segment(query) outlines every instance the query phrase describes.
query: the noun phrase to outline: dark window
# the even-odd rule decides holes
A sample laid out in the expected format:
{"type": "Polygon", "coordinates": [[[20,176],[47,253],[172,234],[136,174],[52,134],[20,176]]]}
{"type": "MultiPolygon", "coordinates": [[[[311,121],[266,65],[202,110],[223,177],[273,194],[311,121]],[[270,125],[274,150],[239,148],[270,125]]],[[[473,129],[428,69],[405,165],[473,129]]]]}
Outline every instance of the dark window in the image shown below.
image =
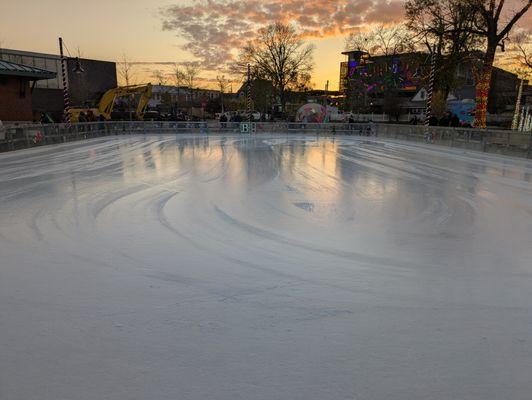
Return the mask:
{"type": "Polygon", "coordinates": [[[25,81],[22,79],[19,80],[19,85],[20,89],[19,94],[20,98],[25,98],[26,96],[26,81],[25,81]]]}

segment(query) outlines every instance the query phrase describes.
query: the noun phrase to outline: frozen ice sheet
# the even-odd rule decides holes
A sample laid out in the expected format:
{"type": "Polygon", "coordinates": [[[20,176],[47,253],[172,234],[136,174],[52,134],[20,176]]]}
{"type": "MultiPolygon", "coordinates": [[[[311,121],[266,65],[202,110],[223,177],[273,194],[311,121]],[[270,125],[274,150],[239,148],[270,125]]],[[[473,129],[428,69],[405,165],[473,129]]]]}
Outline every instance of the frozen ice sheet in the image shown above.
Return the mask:
{"type": "Polygon", "coordinates": [[[530,400],[532,388],[532,162],[408,143],[342,137],[322,138],[311,136],[123,136],[0,154],[0,400],[108,399],[253,400],[291,399],[424,400],[530,400]]]}

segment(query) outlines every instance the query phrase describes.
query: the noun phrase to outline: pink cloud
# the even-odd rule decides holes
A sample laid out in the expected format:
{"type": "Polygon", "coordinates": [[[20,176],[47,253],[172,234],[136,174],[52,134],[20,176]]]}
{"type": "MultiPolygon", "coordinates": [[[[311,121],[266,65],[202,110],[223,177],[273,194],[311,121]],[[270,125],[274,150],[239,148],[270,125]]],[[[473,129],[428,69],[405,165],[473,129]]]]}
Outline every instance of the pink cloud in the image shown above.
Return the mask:
{"type": "Polygon", "coordinates": [[[175,32],[187,42],[183,47],[199,60],[206,70],[215,70],[233,60],[239,47],[254,36],[261,27],[277,21],[293,24],[306,38],[316,38],[344,34],[358,30],[367,23],[388,23],[399,22],[403,16],[403,0],[270,0],[198,0],[192,5],[173,5],[162,10],[163,29],[175,32]]]}
{"type": "MultiPolygon", "coordinates": [[[[191,53],[201,64],[205,70],[226,70],[226,66],[232,61],[243,44],[254,37],[258,30],[268,24],[279,21],[293,24],[304,38],[318,38],[343,35],[362,30],[369,24],[393,24],[402,21],[404,17],[403,0],[195,0],[192,5],[173,5],[161,10],[163,30],[172,31],[185,40],[183,48],[191,53]]],[[[509,15],[521,8],[527,0],[507,0],[502,17],[503,21],[508,19],[509,15]]],[[[517,25],[522,29],[531,31],[532,21],[532,12],[528,12],[517,25]]]]}

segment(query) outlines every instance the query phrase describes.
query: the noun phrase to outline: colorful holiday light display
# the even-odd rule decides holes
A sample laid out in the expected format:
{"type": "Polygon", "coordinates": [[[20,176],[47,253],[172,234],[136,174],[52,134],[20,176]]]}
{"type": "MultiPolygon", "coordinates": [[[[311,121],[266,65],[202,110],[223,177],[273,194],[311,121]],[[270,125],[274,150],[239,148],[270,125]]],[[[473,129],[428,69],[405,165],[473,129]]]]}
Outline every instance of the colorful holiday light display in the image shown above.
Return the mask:
{"type": "Polygon", "coordinates": [[[476,100],[475,127],[478,128],[485,129],[487,125],[487,108],[492,72],[492,67],[482,69],[481,74],[476,86],[476,100]]]}

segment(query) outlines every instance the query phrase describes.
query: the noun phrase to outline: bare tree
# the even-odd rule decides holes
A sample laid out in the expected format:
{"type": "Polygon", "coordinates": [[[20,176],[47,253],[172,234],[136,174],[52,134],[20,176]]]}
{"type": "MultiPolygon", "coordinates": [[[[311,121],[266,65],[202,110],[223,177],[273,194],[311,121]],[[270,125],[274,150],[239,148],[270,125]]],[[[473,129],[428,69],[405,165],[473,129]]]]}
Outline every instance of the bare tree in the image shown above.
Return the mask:
{"type": "Polygon", "coordinates": [[[313,85],[312,82],[312,78],[311,74],[307,73],[301,73],[300,78],[297,83],[295,89],[299,92],[306,92],[312,90],[313,85]]]}
{"type": "Polygon", "coordinates": [[[497,49],[505,50],[505,42],[509,39],[509,35],[512,29],[525,13],[529,10],[532,5],[532,0],[520,0],[518,10],[507,13],[504,12],[505,0],[470,0],[476,17],[474,27],[470,28],[470,32],[485,40],[486,44],[484,55],[481,61],[481,65],[477,72],[476,97],[477,105],[475,119],[475,126],[481,128],[485,128],[487,120],[487,106],[493,66],[497,49]]]}
{"type": "Polygon", "coordinates": [[[313,69],[313,56],[314,46],[306,45],[300,36],[292,26],[277,22],[260,30],[256,38],[248,42],[241,51],[238,64],[239,68],[242,72],[247,64],[251,64],[253,73],[257,77],[271,81],[279,95],[283,113],[286,108],[286,90],[296,87],[301,78],[310,74],[313,69]]]}
{"type": "Polygon", "coordinates": [[[129,60],[126,54],[124,53],[121,61],[117,64],[118,70],[118,74],[122,82],[127,86],[134,85],[134,66],[129,60]]]}
{"type": "Polygon", "coordinates": [[[457,54],[469,50],[478,43],[478,39],[470,30],[474,25],[476,19],[471,1],[457,0],[407,0],[405,4],[406,20],[406,26],[410,31],[414,33],[414,37],[426,46],[431,53],[435,48],[439,56],[445,54],[450,55],[457,54]]]}
{"type": "Polygon", "coordinates": [[[180,91],[182,86],[184,86],[185,82],[185,73],[181,67],[176,63],[175,65],[174,63],[173,78],[174,82],[177,89],[177,105],[179,108],[180,96],[180,91]]]}
{"type": "Polygon", "coordinates": [[[391,27],[387,27],[381,25],[368,32],[351,33],[346,39],[346,49],[351,50],[356,50],[365,52],[371,55],[380,55],[389,56],[408,51],[415,50],[415,43],[412,39],[412,35],[404,25],[396,25],[391,27]]]}
{"type": "Polygon", "coordinates": [[[155,79],[158,84],[162,86],[166,85],[167,81],[167,78],[164,73],[160,70],[154,70],[152,73],[152,77],[155,79]]]}
{"type": "Polygon", "coordinates": [[[532,34],[523,32],[515,36],[513,45],[514,49],[517,53],[517,61],[520,67],[532,70],[532,34]]]}
{"type": "Polygon", "coordinates": [[[184,68],[184,80],[186,84],[190,90],[194,89],[195,83],[197,78],[200,71],[199,64],[195,63],[190,62],[192,63],[187,63],[184,68]]]}
{"type": "Polygon", "coordinates": [[[192,107],[193,101],[194,101],[193,90],[194,89],[196,80],[200,71],[199,63],[193,62],[187,62],[182,69],[176,66],[176,70],[174,71],[175,79],[177,79],[186,86],[188,91],[187,100],[189,103],[189,107],[192,107]]]}
{"type": "Polygon", "coordinates": [[[226,79],[225,75],[217,75],[216,78],[216,82],[217,80],[218,87],[221,93],[225,93],[229,83],[230,82],[226,79]]]}
{"type": "Polygon", "coordinates": [[[221,108],[222,113],[224,113],[224,94],[228,86],[229,82],[225,77],[225,75],[217,75],[216,78],[220,92],[221,108]]]}
{"type": "Polygon", "coordinates": [[[181,67],[177,64],[174,65],[173,75],[173,79],[177,88],[178,88],[184,85],[186,79],[185,78],[185,73],[181,67]]]}
{"type": "Polygon", "coordinates": [[[413,39],[423,44],[428,49],[429,53],[436,52],[437,70],[436,89],[443,91],[445,99],[451,89],[459,84],[456,73],[457,68],[464,61],[464,55],[479,46],[479,38],[470,31],[474,27],[476,18],[470,1],[456,0],[407,0],[405,4],[406,20],[406,26],[412,34],[413,39]]]}

